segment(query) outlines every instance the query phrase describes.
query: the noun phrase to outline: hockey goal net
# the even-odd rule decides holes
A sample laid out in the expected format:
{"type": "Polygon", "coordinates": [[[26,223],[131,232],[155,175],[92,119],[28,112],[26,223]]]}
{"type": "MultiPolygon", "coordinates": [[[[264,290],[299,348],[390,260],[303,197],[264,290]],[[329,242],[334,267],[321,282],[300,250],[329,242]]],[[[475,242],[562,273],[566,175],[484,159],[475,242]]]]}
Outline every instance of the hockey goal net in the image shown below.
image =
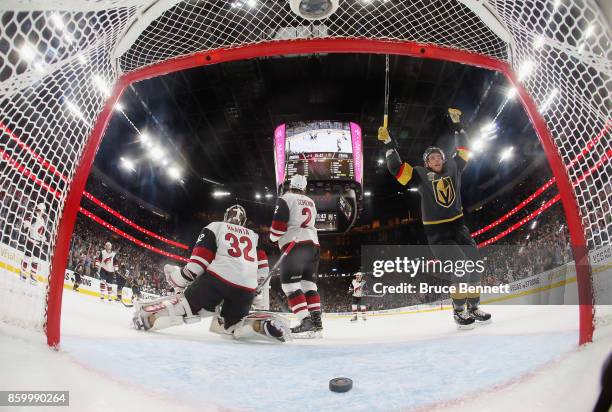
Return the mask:
{"type": "Polygon", "coordinates": [[[310,22],[291,13],[288,0],[250,0],[160,1],[112,0],[86,1],[62,0],[4,0],[0,16],[0,212],[2,259],[0,263],[0,312],[2,319],[45,330],[50,345],[58,344],[62,288],[71,232],[89,170],[106,125],[124,88],[134,81],[195,66],[261,56],[324,52],[356,52],[397,54],[447,60],[494,69],[508,76],[530,117],[542,143],[559,188],[575,252],[582,264],[577,266],[580,295],[581,342],[590,341],[593,330],[593,303],[598,303],[600,287],[594,284],[587,254],[611,246],[610,146],[612,69],[609,25],[595,1],[580,0],[478,1],[473,0],[417,1],[387,0],[342,0],[336,13],[324,21],[310,22]],[[30,247],[24,232],[24,216],[41,202],[45,205],[45,239],[37,252],[41,263],[37,274],[47,285],[46,290],[27,288],[18,281],[21,256],[30,247]]]}

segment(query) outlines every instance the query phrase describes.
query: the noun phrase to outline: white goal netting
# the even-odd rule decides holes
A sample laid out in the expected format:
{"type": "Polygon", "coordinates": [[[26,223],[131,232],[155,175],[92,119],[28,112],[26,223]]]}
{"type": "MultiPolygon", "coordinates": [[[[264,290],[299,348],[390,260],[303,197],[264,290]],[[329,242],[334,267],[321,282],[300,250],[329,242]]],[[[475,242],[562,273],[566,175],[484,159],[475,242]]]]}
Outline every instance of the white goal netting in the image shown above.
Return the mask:
{"type": "Polygon", "coordinates": [[[326,20],[311,23],[292,14],[287,0],[262,0],[142,1],[4,0],[0,12],[0,248],[0,317],[40,328],[47,321],[45,291],[34,292],[18,280],[24,251],[31,249],[23,222],[38,203],[45,204],[45,240],[41,242],[37,275],[43,283],[50,273],[48,263],[55,247],[64,204],[85,147],[112,88],[119,77],[168,60],[205,51],[215,51],[301,39],[364,39],[436,45],[487,56],[509,64],[533,99],[545,121],[573,185],[589,249],[594,250],[611,244],[611,158],[610,131],[611,127],[612,52],[610,26],[594,1],[576,0],[488,1],[458,0],[342,0],[339,10],[326,20]]]}

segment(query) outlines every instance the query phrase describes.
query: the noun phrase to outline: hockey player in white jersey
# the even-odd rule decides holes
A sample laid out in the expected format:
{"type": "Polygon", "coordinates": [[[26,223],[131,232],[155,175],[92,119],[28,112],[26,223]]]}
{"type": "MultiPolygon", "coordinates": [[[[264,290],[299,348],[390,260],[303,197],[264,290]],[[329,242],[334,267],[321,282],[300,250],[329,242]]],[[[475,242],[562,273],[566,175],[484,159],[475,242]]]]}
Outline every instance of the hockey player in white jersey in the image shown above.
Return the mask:
{"type": "Polygon", "coordinates": [[[366,305],[362,301],[365,294],[366,282],[361,272],[357,272],[354,279],[352,281],[348,291],[352,296],[351,309],[354,316],[350,321],[358,321],[358,314],[361,313],[364,321],[366,320],[366,305]]]}
{"type": "Polygon", "coordinates": [[[95,267],[97,268],[97,272],[100,279],[100,300],[104,300],[106,296],[109,302],[112,301],[112,284],[114,280],[114,276],[117,271],[119,266],[116,257],[116,252],[112,250],[112,244],[109,242],[105,242],[104,249],[99,252],[95,260],[95,267]]]}
{"type": "Polygon", "coordinates": [[[283,250],[295,239],[295,246],[281,263],[281,282],[282,288],[287,297],[289,306],[298,319],[300,324],[292,329],[292,333],[315,332],[322,332],[321,306],[316,281],[316,277],[319,261],[319,243],[315,221],[317,213],[316,207],[313,201],[304,194],[308,183],[306,177],[296,174],[290,179],[288,192],[284,194],[278,199],[270,231],[270,238],[272,242],[278,242],[279,249],[283,250]]]}
{"type": "Polygon", "coordinates": [[[45,221],[43,216],[46,210],[45,203],[39,203],[36,207],[33,213],[25,216],[22,227],[26,232],[27,242],[24,255],[21,266],[20,277],[21,281],[26,281],[29,277],[32,284],[37,282],[36,276],[37,276],[38,267],[41,256],[41,252],[42,242],[46,240],[45,231],[45,221]]]}
{"type": "Polygon", "coordinates": [[[241,205],[234,205],[226,210],[223,222],[214,222],[205,227],[199,234],[188,263],[182,268],[176,266],[166,265],[164,269],[168,283],[173,286],[177,294],[137,306],[133,322],[138,329],[161,329],[172,326],[199,321],[203,317],[214,316],[211,322],[210,330],[228,337],[249,339],[259,339],[284,342],[289,336],[288,326],[279,316],[263,312],[249,313],[255,297],[258,280],[267,276],[269,270],[267,256],[264,250],[259,247],[259,237],[257,233],[245,227],[246,213],[241,205]]]}

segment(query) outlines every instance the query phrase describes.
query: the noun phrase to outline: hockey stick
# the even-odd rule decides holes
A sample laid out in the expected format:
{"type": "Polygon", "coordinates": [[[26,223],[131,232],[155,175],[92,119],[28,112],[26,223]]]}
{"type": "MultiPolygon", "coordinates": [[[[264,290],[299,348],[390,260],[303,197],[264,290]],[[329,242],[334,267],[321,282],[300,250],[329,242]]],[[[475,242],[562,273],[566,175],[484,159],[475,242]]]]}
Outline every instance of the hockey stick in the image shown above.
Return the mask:
{"type": "Polygon", "coordinates": [[[378,295],[363,295],[363,297],[376,298],[381,298],[385,296],[387,294],[385,293],[378,295]]]}
{"type": "Polygon", "coordinates": [[[384,106],[383,127],[386,129],[388,126],[388,109],[390,89],[389,84],[389,56],[387,53],[385,56],[385,83],[384,102],[384,106]]]}
{"type": "Polygon", "coordinates": [[[127,282],[122,286],[125,287],[127,286],[132,289],[132,303],[130,304],[124,302],[123,299],[119,299],[122,304],[126,307],[130,308],[134,306],[134,300],[135,298],[133,286],[134,286],[132,280],[122,275],[117,272],[115,272],[116,275],[124,279],[127,282]]]}
{"type": "Polygon", "coordinates": [[[266,277],[257,287],[255,292],[258,294],[274,273],[274,272],[280,268],[280,264],[282,261],[289,253],[293,248],[294,247],[296,242],[295,238],[294,238],[284,251],[279,259],[266,277]]]}

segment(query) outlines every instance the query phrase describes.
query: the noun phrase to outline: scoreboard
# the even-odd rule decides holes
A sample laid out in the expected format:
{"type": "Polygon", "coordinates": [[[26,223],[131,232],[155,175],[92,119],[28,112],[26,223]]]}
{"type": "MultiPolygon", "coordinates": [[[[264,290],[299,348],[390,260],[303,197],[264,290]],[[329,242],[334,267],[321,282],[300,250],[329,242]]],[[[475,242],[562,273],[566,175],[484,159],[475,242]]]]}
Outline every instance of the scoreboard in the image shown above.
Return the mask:
{"type": "Polygon", "coordinates": [[[311,153],[293,154],[288,156],[287,161],[286,179],[290,178],[297,173],[304,175],[309,179],[318,180],[354,180],[355,176],[354,169],[354,164],[352,155],[344,153],[338,153],[329,152],[325,153],[311,153]]]}
{"type": "Polygon", "coordinates": [[[276,182],[279,193],[286,189],[285,184],[295,174],[306,175],[308,182],[307,194],[316,203],[317,211],[315,225],[319,232],[335,233],[347,231],[355,221],[362,197],[363,161],[361,128],[354,122],[316,121],[282,124],[276,128],[274,138],[276,182]]]}
{"type": "Polygon", "coordinates": [[[348,122],[320,121],[316,122],[304,122],[289,124],[282,124],[276,128],[274,138],[275,152],[276,183],[278,187],[296,173],[304,175],[310,180],[323,181],[353,181],[362,184],[363,174],[363,160],[361,128],[356,123],[348,122]]]}

